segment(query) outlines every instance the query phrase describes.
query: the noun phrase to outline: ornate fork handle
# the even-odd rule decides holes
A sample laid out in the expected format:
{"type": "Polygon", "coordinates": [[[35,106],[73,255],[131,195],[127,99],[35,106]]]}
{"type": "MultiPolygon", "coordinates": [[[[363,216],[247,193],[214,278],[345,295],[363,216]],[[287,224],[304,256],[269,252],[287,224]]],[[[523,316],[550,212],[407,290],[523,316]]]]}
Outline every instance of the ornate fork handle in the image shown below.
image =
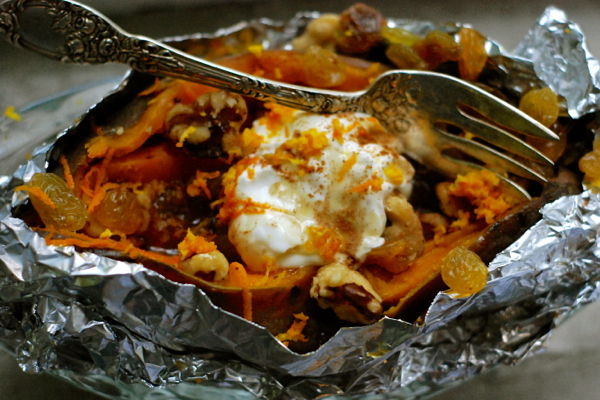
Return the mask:
{"type": "Polygon", "coordinates": [[[320,113],[334,113],[342,111],[356,111],[358,107],[356,97],[341,92],[313,89],[261,79],[223,67],[189,55],[171,47],[148,38],[128,34],[114,24],[110,20],[85,6],[71,1],[55,0],[12,0],[0,5],[0,33],[4,33],[5,37],[16,45],[33,50],[46,56],[64,62],[94,64],[113,62],[124,63],[139,71],[155,75],[175,77],[200,83],[264,100],[269,100],[295,108],[320,113]]]}

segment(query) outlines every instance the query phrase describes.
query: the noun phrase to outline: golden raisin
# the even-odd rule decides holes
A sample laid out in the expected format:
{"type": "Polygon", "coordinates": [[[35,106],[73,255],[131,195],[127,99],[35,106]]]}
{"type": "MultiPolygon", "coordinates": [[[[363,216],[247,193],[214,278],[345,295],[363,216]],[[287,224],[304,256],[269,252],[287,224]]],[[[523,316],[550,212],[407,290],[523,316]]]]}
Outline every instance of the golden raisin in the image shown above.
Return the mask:
{"type": "Polygon", "coordinates": [[[135,233],[144,223],[144,211],[136,195],[124,188],[120,188],[107,191],[103,199],[94,211],[93,216],[103,225],[113,231],[129,234],[135,233]]]}
{"type": "Polygon", "coordinates": [[[434,69],[441,63],[449,61],[457,61],[461,53],[461,45],[455,42],[452,36],[438,30],[430,31],[424,39],[416,43],[413,47],[419,56],[428,63],[430,69],[434,69]]]}
{"type": "Polygon", "coordinates": [[[595,180],[600,178],[600,150],[596,149],[584,155],[579,161],[579,169],[586,175],[586,179],[590,179],[595,180]]]}
{"type": "Polygon", "coordinates": [[[485,287],[487,280],[487,267],[478,255],[464,247],[460,246],[449,252],[443,262],[441,270],[444,283],[454,292],[464,296],[473,294],[485,287]]]}
{"type": "Polygon", "coordinates": [[[559,140],[557,141],[538,138],[531,137],[527,137],[526,142],[531,145],[543,153],[547,157],[552,161],[556,161],[564,152],[566,147],[567,141],[567,133],[565,129],[558,124],[553,127],[554,132],[559,136],[559,140]]]}
{"type": "Polygon", "coordinates": [[[51,205],[34,195],[30,195],[30,200],[46,227],[57,229],[63,229],[71,231],[76,231],[83,228],[87,220],[86,208],[82,201],[77,197],[73,193],[65,181],[55,174],[49,173],[35,173],[27,186],[40,189],[46,194],[53,204],[51,205]]]}
{"type": "Polygon", "coordinates": [[[541,89],[535,89],[528,92],[521,98],[519,105],[519,109],[527,114],[548,128],[555,123],[558,118],[559,112],[559,108],[558,97],[550,88],[546,87],[541,89]]]}
{"type": "Polygon", "coordinates": [[[346,80],[346,69],[344,64],[335,53],[318,46],[310,46],[303,56],[303,64],[306,76],[306,81],[308,85],[315,87],[328,88],[340,85],[346,80]]]}
{"type": "Polygon", "coordinates": [[[428,64],[414,51],[414,49],[404,44],[390,44],[385,53],[388,59],[398,68],[403,69],[424,70],[428,68],[428,64]]]}
{"type": "Polygon", "coordinates": [[[485,48],[486,38],[474,29],[466,28],[461,28],[458,33],[459,37],[459,42],[462,47],[462,51],[458,60],[459,72],[462,79],[474,81],[477,80],[486,64],[488,55],[485,48]]]}
{"type": "Polygon", "coordinates": [[[408,46],[412,46],[421,40],[420,36],[416,34],[398,27],[393,27],[383,26],[381,33],[384,39],[388,41],[391,44],[400,44],[408,46]]]}

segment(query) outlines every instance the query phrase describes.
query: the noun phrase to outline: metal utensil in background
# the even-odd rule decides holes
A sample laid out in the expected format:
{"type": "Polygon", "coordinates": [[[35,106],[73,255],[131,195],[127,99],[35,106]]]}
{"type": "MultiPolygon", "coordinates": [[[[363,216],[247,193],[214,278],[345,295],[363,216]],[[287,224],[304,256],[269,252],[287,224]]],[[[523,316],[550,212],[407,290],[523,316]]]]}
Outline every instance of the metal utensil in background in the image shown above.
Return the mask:
{"type": "MultiPolygon", "coordinates": [[[[405,154],[451,177],[481,166],[448,157],[444,154],[446,150],[454,148],[481,161],[486,167],[496,172],[510,172],[533,180],[544,181],[546,177],[512,158],[481,143],[447,134],[436,126],[439,122],[449,123],[467,130],[485,141],[510,152],[549,165],[553,164],[543,154],[498,126],[474,118],[460,111],[458,105],[464,105],[473,108],[498,124],[531,136],[556,139],[552,132],[520,111],[474,86],[446,75],[420,71],[391,71],[381,76],[365,91],[348,93],[308,88],[276,82],[241,73],[192,56],[148,38],[128,34],[95,10],[75,2],[64,0],[46,0],[31,2],[24,0],[11,0],[0,5],[0,29],[8,40],[15,44],[60,61],[93,64],[112,62],[124,63],[139,71],[154,75],[167,76],[188,80],[301,109],[321,113],[332,113],[344,111],[362,111],[377,117],[388,130],[397,134],[403,143],[405,154]]],[[[526,197],[527,192],[511,181],[504,180],[526,197]]]]}

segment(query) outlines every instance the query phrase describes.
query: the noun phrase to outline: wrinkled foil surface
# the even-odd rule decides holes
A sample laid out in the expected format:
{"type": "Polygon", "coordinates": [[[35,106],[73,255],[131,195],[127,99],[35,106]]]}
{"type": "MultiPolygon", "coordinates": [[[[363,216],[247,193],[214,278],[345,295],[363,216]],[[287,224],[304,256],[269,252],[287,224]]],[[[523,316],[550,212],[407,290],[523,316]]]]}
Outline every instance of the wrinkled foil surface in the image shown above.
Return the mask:
{"type": "MultiPolygon", "coordinates": [[[[543,348],[552,329],[577,309],[599,297],[600,253],[597,242],[600,225],[600,199],[591,192],[561,199],[542,208],[543,219],[491,263],[487,286],[475,295],[458,300],[439,293],[420,326],[388,318],[368,326],[343,329],[316,352],[300,355],[290,351],[261,327],[214,307],[208,298],[194,286],[174,283],[138,264],[117,261],[70,248],[50,247],[20,220],[11,217],[11,208],[25,201],[26,195],[12,189],[45,168],[48,146],[37,149],[32,158],[11,177],[0,177],[0,344],[13,354],[26,372],[47,371],[113,399],[251,399],[310,399],[331,394],[332,398],[413,399],[425,397],[501,363],[512,364],[543,348]]],[[[598,62],[588,53],[582,32],[559,10],[550,6],[515,52],[512,88],[519,91],[519,77],[524,78],[533,71],[567,100],[570,116],[577,117],[598,110],[598,62]]],[[[315,14],[302,14],[284,25],[265,21],[245,23],[212,35],[198,36],[193,39],[207,42],[216,37],[234,42],[241,29],[251,29],[267,48],[284,46],[315,14]]],[[[395,20],[391,23],[419,32],[441,28],[431,23],[395,20]]],[[[502,58],[511,56],[491,41],[487,49],[502,58]]],[[[449,32],[457,26],[442,26],[449,32]]]]}

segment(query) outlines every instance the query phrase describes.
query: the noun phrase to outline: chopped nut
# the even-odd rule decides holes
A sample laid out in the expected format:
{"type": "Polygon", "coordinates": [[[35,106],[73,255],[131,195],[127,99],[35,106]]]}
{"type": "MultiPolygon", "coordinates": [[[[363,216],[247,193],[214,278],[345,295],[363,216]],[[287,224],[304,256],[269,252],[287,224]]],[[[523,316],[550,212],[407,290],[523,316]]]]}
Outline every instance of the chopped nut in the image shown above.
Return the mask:
{"type": "Polygon", "coordinates": [[[410,264],[424,251],[425,244],[422,227],[419,218],[408,201],[402,196],[398,195],[388,197],[385,202],[385,206],[386,214],[392,224],[385,229],[383,236],[386,241],[385,244],[372,250],[367,257],[365,264],[377,264],[394,274],[399,273],[407,269],[410,264]]]}
{"type": "Polygon", "coordinates": [[[203,143],[214,135],[223,135],[225,144],[227,135],[238,135],[239,131],[247,116],[248,110],[244,99],[239,95],[223,91],[217,91],[204,94],[198,97],[194,103],[189,105],[178,103],[170,110],[166,117],[168,135],[181,146],[185,142],[192,144],[203,143]]]}
{"type": "Polygon", "coordinates": [[[219,281],[226,279],[229,272],[229,263],[223,254],[219,251],[214,251],[207,253],[197,254],[179,264],[179,269],[192,275],[201,272],[207,274],[213,272],[215,273],[214,280],[219,281]]]}
{"type": "Polygon", "coordinates": [[[317,299],[319,306],[325,309],[331,307],[339,318],[349,322],[366,324],[371,323],[379,319],[383,310],[380,297],[375,291],[367,279],[358,272],[351,269],[346,265],[341,263],[333,263],[319,269],[318,273],[313,279],[310,293],[313,298],[317,299]]]}

